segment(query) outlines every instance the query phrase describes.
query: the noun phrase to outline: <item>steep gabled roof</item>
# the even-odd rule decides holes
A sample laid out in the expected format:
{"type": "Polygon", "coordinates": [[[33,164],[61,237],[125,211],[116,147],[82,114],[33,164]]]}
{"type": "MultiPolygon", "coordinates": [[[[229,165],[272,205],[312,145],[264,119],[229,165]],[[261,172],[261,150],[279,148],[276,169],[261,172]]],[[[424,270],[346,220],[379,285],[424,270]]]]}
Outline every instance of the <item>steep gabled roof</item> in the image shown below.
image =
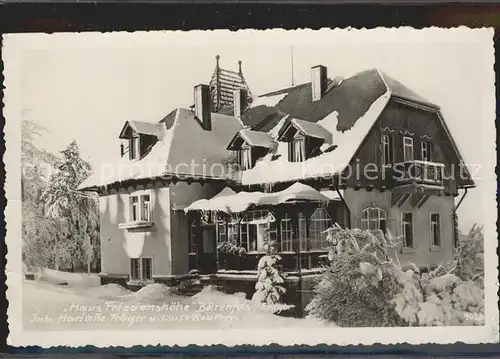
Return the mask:
{"type": "Polygon", "coordinates": [[[311,83],[306,83],[265,94],[260,97],[262,102],[266,102],[264,98],[282,96],[273,107],[256,108],[252,107],[242,114],[242,122],[253,129],[263,131],[268,131],[276,125],[285,114],[289,114],[290,118],[295,118],[309,122],[317,122],[335,111],[339,113],[338,130],[342,131],[351,128],[357,119],[361,117],[375,100],[388,90],[392,96],[436,109],[440,109],[437,105],[433,104],[393,78],[375,68],[355,74],[351,78],[343,79],[339,77],[328,81],[327,91],[321,100],[312,102],[311,83]],[[270,114],[280,114],[277,116],[270,116],[270,114]]]}
{"type": "MultiPolygon", "coordinates": [[[[339,77],[328,81],[326,93],[320,100],[312,102],[311,83],[275,91],[253,99],[240,118],[233,117],[232,105],[211,114],[212,131],[204,131],[191,110],[179,108],[171,112],[157,124],[134,121],[128,122],[122,131],[128,130],[157,135],[158,141],[144,157],[135,161],[121,159],[116,164],[120,170],[115,172],[123,176],[124,168],[131,167],[126,178],[100,177],[96,174],[79,187],[86,188],[128,179],[148,178],[168,174],[175,174],[180,176],[238,180],[244,185],[293,181],[308,178],[336,174],[345,168],[391,98],[422,105],[428,110],[436,111],[441,118],[438,107],[377,69],[370,69],[345,79],[339,77]],[[292,125],[308,136],[325,139],[326,143],[334,145],[302,163],[288,163],[286,143],[274,141],[284,130],[292,125]],[[231,144],[238,138],[252,145],[271,149],[269,153],[258,161],[254,168],[238,173],[236,177],[229,175],[228,164],[232,159],[231,144]]],[[[217,69],[217,74],[231,80],[224,85],[228,89],[242,84],[234,72],[217,69]]],[[[218,79],[217,85],[224,84],[218,79]]]]}
{"type": "Polygon", "coordinates": [[[413,102],[419,104],[430,107],[434,109],[439,109],[439,107],[421,96],[398,81],[384,73],[384,72],[379,70],[379,75],[382,77],[391,93],[392,96],[413,102]]]}
{"type": "Polygon", "coordinates": [[[385,93],[387,89],[377,70],[373,69],[361,72],[341,82],[340,85],[333,87],[318,101],[312,101],[312,92],[310,82],[306,85],[292,89],[285,98],[275,106],[278,110],[295,118],[310,122],[317,122],[335,111],[339,112],[337,130],[346,130],[352,127],[356,121],[364,114],[375,100],[385,93]]]}

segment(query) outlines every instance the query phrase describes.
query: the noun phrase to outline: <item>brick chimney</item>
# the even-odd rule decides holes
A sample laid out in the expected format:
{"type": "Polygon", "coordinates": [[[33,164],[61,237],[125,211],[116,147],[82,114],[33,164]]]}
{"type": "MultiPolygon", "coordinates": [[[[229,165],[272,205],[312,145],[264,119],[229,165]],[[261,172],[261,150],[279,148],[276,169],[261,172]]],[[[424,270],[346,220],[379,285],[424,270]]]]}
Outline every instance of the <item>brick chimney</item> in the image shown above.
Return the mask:
{"type": "Polygon", "coordinates": [[[200,122],[203,129],[207,131],[211,131],[212,127],[211,118],[211,103],[209,87],[208,85],[201,84],[194,87],[194,102],[195,116],[200,122]]]}
{"type": "Polygon", "coordinates": [[[238,89],[233,91],[233,103],[234,117],[235,117],[239,118],[241,115],[245,110],[248,104],[248,94],[246,90],[244,89],[238,89]]]}
{"type": "Polygon", "coordinates": [[[322,65],[318,65],[311,68],[311,74],[312,100],[313,102],[321,99],[325,94],[327,86],[327,68],[322,65]]]}

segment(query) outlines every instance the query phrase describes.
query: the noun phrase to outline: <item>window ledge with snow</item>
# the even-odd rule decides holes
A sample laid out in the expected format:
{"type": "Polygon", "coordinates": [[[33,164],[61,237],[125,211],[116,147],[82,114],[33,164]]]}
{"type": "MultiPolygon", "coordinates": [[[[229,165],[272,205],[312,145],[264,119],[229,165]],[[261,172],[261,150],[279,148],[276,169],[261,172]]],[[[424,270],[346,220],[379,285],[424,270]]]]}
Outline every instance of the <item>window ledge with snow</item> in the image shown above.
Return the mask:
{"type": "Polygon", "coordinates": [[[439,246],[433,245],[429,248],[430,252],[437,252],[441,251],[441,247],[439,246]]]}
{"type": "Polygon", "coordinates": [[[134,222],[129,222],[121,223],[118,225],[120,229],[150,229],[154,227],[154,222],[146,221],[132,221],[134,222]]]}
{"type": "Polygon", "coordinates": [[[405,254],[410,254],[415,253],[415,249],[410,247],[403,247],[402,249],[402,253],[405,254]]]}

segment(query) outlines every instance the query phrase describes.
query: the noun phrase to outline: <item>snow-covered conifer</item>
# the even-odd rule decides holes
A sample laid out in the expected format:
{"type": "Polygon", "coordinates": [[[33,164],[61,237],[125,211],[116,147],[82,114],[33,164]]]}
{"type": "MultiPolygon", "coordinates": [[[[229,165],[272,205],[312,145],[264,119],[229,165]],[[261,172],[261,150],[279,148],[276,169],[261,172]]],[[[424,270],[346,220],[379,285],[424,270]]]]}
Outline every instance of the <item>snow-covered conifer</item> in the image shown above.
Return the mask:
{"type": "Polygon", "coordinates": [[[266,252],[266,253],[259,261],[257,269],[258,271],[258,279],[255,287],[256,291],[254,294],[252,300],[268,304],[275,304],[280,302],[281,297],[286,291],[285,287],[283,286],[284,280],[279,271],[278,266],[278,262],[282,259],[276,252],[273,241],[271,240],[268,229],[265,233],[264,244],[263,246],[266,252]]]}

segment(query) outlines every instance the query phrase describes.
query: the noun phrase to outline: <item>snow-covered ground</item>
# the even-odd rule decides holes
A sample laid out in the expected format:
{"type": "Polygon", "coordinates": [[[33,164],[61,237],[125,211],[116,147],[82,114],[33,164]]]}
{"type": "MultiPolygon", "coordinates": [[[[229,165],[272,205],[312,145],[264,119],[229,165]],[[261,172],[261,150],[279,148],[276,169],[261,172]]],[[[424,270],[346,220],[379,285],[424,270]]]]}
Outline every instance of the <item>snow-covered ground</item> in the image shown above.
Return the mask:
{"type": "Polygon", "coordinates": [[[274,308],[258,305],[246,299],[242,293],[230,295],[219,292],[212,287],[206,287],[199,293],[192,297],[177,295],[174,290],[160,284],[151,284],[136,292],[132,292],[115,284],[100,286],[98,278],[94,275],[61,273],[53,271],[44,272],[37,280],[25,280],[23,284],[23,324],[27,330],[61,330],[72,329],[76,330],[93,329],[193,329],[214,328],[219,329],[287,327],[298,326],[302,328],[313,327],[324,327],[324,324],[314,319],[305,319],[287,318],[271,313],[274,308]],[[68,285],[60,285],[61,281],[68,285]]]}

